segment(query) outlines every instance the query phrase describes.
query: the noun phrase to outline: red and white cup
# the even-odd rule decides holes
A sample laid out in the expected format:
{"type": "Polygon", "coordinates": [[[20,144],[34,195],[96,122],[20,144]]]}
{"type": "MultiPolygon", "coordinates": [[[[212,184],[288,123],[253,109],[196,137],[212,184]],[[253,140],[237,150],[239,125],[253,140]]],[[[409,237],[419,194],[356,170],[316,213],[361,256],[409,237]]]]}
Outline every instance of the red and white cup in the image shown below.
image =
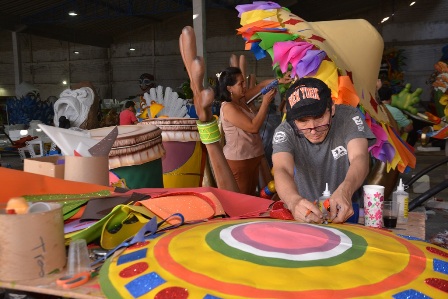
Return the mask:
{"type": "Polygon", "coordinates": [[[363,185],[364,210],[364,214],[365,220],[364,222],[365,226],[373,227],[378,228],[383,228],[383,219],[382,214],[384,198],[384,193],[385,187],[380,185],[363,185]]]}

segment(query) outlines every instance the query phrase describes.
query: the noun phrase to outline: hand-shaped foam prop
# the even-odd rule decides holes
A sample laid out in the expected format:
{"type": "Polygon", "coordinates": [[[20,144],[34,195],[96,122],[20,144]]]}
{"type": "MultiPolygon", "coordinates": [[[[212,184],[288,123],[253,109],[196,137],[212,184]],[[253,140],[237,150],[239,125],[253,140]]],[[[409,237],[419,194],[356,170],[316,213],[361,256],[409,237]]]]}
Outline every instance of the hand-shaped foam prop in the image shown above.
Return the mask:
{"type": "MultiPolygon", "coordinates": [[[[167,117],[188,118],[186,105],[187,103],[186,99],[179,98],[178,92],[173,92],[171,88],[167,87],[163,93],[163,86],[159,86],[156,88],[151,88],[149,92],[144,94],[143,96],[146,102],[146,107],[151,107],[155,105],[161,105],[162,109],[157,111],[156,115],[154,115],[153,110],[155,109],[151,109],[151,117],[153,118],[157,115],[160,117],[167,117]]],[[[147,114],[142,113],[141,118],[146,118],[147,114]]]]}
{"type": "MultiPolygon", "coordinates": [[[[193,92],[193,98],[195,107],[199,120],[204,123],[213,121],[213,117],[211,106],[215,96],[212,88],[204,88],[203,83],[205,69],[205,65],[203,57],[197,55],[196,40],[194,30],[191,26],[185,26],[179,38],[179,45],[182,58],[191,82],[191,88],[193,92]]],[[[205,144],[207,150],[218,188],[238,192],[239,189],[223,153],[220,142],[205,144]]]]}
{"type": "Polygon", "coordinates": [[[421,101],[419,97],[421,94],[423,90],[421,88],[417,88],[413,93],[410,93],[411,84],[409,83],[407,84],[406,84],[404,89],[399,92],[398,94],[392,95],[392,106],[396,107],[400,109],[408,111],[413,114],[416,115],[418,111],[415,107],[411,106],[421,101]]]}

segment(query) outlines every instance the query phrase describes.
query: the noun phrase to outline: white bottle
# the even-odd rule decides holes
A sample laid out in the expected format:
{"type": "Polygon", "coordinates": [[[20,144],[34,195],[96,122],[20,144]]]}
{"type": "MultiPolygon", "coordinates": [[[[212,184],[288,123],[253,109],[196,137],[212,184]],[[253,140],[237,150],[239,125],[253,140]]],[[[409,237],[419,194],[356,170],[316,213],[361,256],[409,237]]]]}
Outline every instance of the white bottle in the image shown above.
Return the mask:
{"type": "Polygon", "coordinates": [[[327,199],[331,197],[331,194],[328,188],[328,183],[326,183],[326,188],[323,192],[321,197],[319,197],[319,208],[321,211],[323,215],[323,219],[327,219],[328,218],[328,214],[329,212],[325,206],[324,203],[327,199]]]}
{"type": "Polygon", "coordinates": [[[392,201],[395,201],[399,203],[398,219],[397,223],[399,224],[403,224],[407,223],[408,217],[408,212],[409,194],[405,191],[404,190],[404,186],[401,178],[398,187],[397,185],[397,190],[393,192],[392,197],[392,201]]]}

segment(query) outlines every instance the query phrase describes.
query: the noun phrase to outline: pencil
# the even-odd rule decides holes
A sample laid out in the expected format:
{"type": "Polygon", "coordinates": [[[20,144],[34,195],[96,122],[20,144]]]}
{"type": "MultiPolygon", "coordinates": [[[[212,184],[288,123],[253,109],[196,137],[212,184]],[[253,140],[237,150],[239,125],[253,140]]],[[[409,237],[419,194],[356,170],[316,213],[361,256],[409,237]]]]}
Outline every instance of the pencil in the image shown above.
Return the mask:
{"type": "MultiPolygon", "coordinates": [[[[306,213],[305,218],[311,214],[311,210],[309,208],[306,213]]],[[[315,206],[317,204],[317,200],[316,199],[313,203],[315,206]]]]}

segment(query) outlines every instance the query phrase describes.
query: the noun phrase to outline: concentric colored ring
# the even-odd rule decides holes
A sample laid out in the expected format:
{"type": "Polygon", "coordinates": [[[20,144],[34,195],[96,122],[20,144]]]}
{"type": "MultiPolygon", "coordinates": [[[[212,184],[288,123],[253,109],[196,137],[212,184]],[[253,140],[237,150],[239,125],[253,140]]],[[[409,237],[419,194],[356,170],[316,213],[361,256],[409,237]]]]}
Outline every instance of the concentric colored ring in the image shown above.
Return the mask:
{"type": "Polygon", "coordinates": [[[331,228],[308,224],[298,225],[294,222],[279,222],[274,225],[269,221],[246,224],[240,224],[216,229],[207,234],[206,239],[208,245],[215,251],[235,259],[241,259],[262,265],[292,268],[328,265],[340,264],[341,258],[345,260],[358,258],[364,254],[366,241],[356,235],[331,228]],[[358,244],[363,246],[352,247],[352,238],[358,244]],[[308,239],[307,235],[312,237],[308,239]]]}
{"type": "MultiPolygon", "coordinates": [[[[204,235],[209,247],[213,236],[213,230],[220,230],[230,227],[233,223],[229,221],[228,223],[212,223],[174,232],[159,240],[154,247],[154,257],[162,268],[179,279],[206,290],[214,290],[227,295],[256,298],[263,297],[289,298],[301,295],[312,298],[337,297],[345,298],[354,295],[374,295],[411,281],[425,269],[425,263],[423,259],[400,259],[386,255],[378,254],[376,248],[384,247],[384,240],[379,238],[367,241],[365,245],[359,243],[364,234],[372,235],[373,233],[361,226],[353,227],[359,234],[343,231],[347,235],[355,236],[360,239],[354,242],[357,246],[365,249],[364,253],[356,259],[351,259],[344,256],[334,257],[333,265],[331,271],[325,259],[318,261],[296,261],[296,263],[303,263],[303,267],[308,266],[306,274],[309,281],[308,285],[296,284],[283,284],[281,288],[274,285],[280,281],[288,281],[293,277],[299,277],[301,267],[297,265],[291,266],[294,261],[287,260],[279,272],[276,258],[261,258],[253,253],[252,258],[265,262],[255,264],[252,260],[248,260],[245,252],[233,249],[235,254],[224,254],[212,247],[206,248],[197,245],[204,242],[204,235]],[[368,279],[356,272],[366,265],[365,259],[389,265],[380,272],[372,271],[367,271],[362,275],[368,275],[368,279]],[[323,287],[322,281],[331,281],[335,279],[335,273],[354,274],[345,278],[337,278],[341,282],[330,290],[323,287]],[[232,265],[232,267],[227,267],[217,275],[210,275],[210,261],[223,265],[232,265]],[[263,289],[253,287],[250,283],[244,284],[241,279],[262,272],[267,275],[257,275],[255,285],[262,285],[263,289]],[[191,257],[187,257],[182,249],[188,247],[197,249],[195,256],[200,257],[193,263],[188,261],[191,257]],[[353,269],[354,273],[347,273],[347,269],[353,269]],[[274,270],[276,274],[276,280],[271,274],[274,270]],[[392,262],[396,265],[390,268],[392,262]]],[[[425,256],[420,250],[410,243],[389,233],[376,230],[375,235],[379,233],[383,236],[391,237],[388,241],[394,249],[404,253],[408,256],[411,252],[414,256],[425,256]]],[[[271,227],[283,226],[284,221],[272,221],[271,227]]],[[[324,230],[335,229],[335,226],[320,226],[316,229],[324,230]]],[[[304,229],[307,225],[295,222],[288,222],[304,229]]],[[[247,225],[258,225],[258,220],[247,225]]],[[[245,222],[241,220],[238,224],[245,222]]]]}
{"type": "Polygon", "coordinates": [[[155,239],[143,247],[127,250],[119,257],[105,265],[109,278],[101,283],[106,289],[112,286],[110,293],[116,296],[117,292],[124,298],[131,296],[161,296],[171,290],[188,290],[189,297],[194,298],[338,298],[374,296],[391,297],[400,296],[412,290],[418,293],[431,287],[425,282],[425,278],[442,279],[443,273],[436,273],[432,268],[431,259],[426,256],[433,253],[425,249],[424,242],[405,239],[390,232],[357,225],[312,225],[288,221],[247,219],[249,220],[216,221],[181,227],[155,239]],[[149,268],[133,277],[129,277],[131,269],[144,270],[143,261],[148,262],[149,268]],[[120,271],[126,271],[124,276],[117,277],[120,271]]]}

